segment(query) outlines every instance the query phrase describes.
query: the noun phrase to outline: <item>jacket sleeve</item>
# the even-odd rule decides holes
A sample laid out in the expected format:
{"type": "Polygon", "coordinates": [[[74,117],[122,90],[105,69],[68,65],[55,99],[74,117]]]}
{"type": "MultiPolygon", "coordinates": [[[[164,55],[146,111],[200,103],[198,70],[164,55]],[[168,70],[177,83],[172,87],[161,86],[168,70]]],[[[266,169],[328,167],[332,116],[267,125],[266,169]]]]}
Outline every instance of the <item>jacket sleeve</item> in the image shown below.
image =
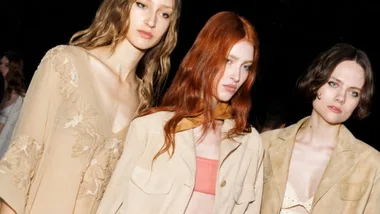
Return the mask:
{"type": "Polygon", "coordinates": [[[61,48],[53,48],[44,56],[33,77],[25,98],[13,135],[12,140],[4,157],[0,162],[0,198],[3,200],[19,214],[23,214],[30,189],[35,173],[39,170],[40,159],[43,153],[47,138],[47,130],[53,125],[52,113],[55,112],[58,105],[58,97],[59,90],[58,86],[59,80],[59,75],[55,68],[56,64],[53,62],[54,54],[61,48]]]}
{"type": "Polygon", "coordinates": [[[146,147],[146,142],[147,128],[143,126],[142,121],[137,118],[131,122],[124,145],[124,149],[122,154],[112,175],[103,197],[101,201],[98,209],[96,214],[112,214],[117,213],[123,202],[123,199],[127,197],[126,194],[127,193],[126,189],[133,170],[134,166],[143,153],[146,147]]]}
{"type": "MultiPolygon", "coordinates": [[[[377,174],[374,180],[374,181],[370,195],[366,206],[364,210],[363,214],[380,214],[380,171],[379,167],[377,169],[377,174]]],[[[380,155],[380,153],[377,153],[376,161],[374,162],[378,162],[375,165],[379,166],[380,155]]]]}

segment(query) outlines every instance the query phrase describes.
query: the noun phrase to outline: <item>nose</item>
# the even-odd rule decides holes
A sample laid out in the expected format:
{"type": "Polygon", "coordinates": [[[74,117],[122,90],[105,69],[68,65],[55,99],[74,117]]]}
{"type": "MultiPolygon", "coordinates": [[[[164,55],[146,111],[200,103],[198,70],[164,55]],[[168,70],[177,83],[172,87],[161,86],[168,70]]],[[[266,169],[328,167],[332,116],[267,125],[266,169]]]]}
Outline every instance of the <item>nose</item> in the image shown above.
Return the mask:
{"type": "Polygon", "coordinates": [[[230,71],[230,78],[235,82],[239,82],[240,78],[240,71],[239,67],[235,66],[233,66],[230,71]]]}
{"type": "Polygon", "coordinates": [[[346,97],[346,92],[345,94],[344,90],[340,91],[337,95],[336,94],[335,101],[341,104],[344,104],[346,97]]]}
{"type": "Polygon", "coordinates": [[[157,19],[155,11],[152,10],[152,9],[148,9],[150,10],[147,10],[147,13],[145,18],[144,23],[151,28],[154,28],[156,25],[156,17],[157,19]]]}

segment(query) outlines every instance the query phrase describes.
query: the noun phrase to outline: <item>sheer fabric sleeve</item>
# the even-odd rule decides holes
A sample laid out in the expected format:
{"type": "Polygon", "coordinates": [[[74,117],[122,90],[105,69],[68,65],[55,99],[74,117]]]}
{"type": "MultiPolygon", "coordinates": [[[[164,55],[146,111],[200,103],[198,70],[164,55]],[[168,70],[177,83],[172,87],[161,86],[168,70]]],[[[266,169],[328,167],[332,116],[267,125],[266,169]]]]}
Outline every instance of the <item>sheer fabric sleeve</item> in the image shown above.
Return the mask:
{"type": "Polygon", "coordinates": [[[47,52],[40,63],[33,77],[27,92],[12,139],[7,152],[0,162],[0,198],[3,200],[19,214],[24,213],[25,206],[27,201],[31,186],[34,181],[34,175],[39,169],[40,161],[47,143],[48,133],[52,126],[54,121],[54,115],[58,107],[59,99],[59,72],[55,69],[62,63],[55,60],[55,54],[63,47],[56,47],[47,52]]]}

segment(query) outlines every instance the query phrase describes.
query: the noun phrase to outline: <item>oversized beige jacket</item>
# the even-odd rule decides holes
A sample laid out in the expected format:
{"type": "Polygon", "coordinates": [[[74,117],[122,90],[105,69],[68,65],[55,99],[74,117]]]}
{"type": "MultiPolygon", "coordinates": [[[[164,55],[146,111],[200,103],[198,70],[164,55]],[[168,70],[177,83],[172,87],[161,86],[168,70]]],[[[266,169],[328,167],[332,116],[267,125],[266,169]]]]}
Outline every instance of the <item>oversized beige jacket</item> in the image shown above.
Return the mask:
{"type": "Polygon", "coordinates": [[[99,89],[94,79],[92,67],[89,62],[89,54],[82,48],[71,46],[57,46],[49,51],[42,60],[28,89],[10,147],[4,158],[0,162],[0,196],[19,214],[87,214],[95,212],[117,161],[121,154],[124,139],[127,132],[127,127],[117,133],[111,131],[113,116],[108,114],[99,96],[99,89]]]}
{"type": "MultiPolygon", "coordinates": [[[[152,159],[162,146],[164,142],[164,135],[163,128],[166,122],[174,114],[167,112],[159,112],[135,119],[130,126],[125,144],[125,149],[108,186],[97,213],[102,214],[112,214],[116,213],[129,214],[179,214],[184,213],[193,191],[194,187],[196,168],[195,143],[192,129],[175,134],[176,147],[171,160],[166,152],[162,155],[152,164],[152,159]]],[[[213,214],[241,214],[245,213],[258,214],[260,209],[262,190],[263,169],[262,168],[263,150],[260,137],[256,130],[252,128],[252,132],[229,139],[223,139],[220,145],[220,151],[218,173],[213,214]]],[[[225,120],[222,129],[223,136],[234,127],[234,120],[225,120]]]]}
{"type": "MultiPolygon", "coordinates": [[[[380,214],[380,153],[363,142],[355,138],[347,128],[342,125],[339,132],[338,143],[332,154],[329,162],[314,196],[314,200],[312,204],[312,214],[380,214]]],[[[300,128],[309,118],[304,118],[296,124],[290,126],[286,128],[262,133],[262,139],[265,145],[264,174],[264,189],[261,214],[279,214],[282,205],[288,174],[288,170],[295,140],[296,134],[300,128]]]]}

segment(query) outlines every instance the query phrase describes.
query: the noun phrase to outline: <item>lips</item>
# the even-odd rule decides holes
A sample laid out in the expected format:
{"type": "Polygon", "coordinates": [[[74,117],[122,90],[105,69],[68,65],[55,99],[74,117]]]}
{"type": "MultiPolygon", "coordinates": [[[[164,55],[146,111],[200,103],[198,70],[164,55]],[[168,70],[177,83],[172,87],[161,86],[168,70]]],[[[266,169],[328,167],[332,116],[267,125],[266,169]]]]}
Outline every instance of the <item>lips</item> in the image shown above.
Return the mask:
{"type": "Polygon", "coordinates": [[[342,113],[342,110],[339,108],[335,106],[328,106],[329,109],[333,112],[338,114],[342,113]]]}
{"type": "Polygon", "coordinates": [[[139,33],[141,37],[145,38],[146,39],[150,39],[154,36],[149,32],[141,30],[138,30],[139,33]]]}
{"type": "Polygon", "coordinates": [[[223,86],[227,91],[231,92],[235,92],[237,87],[235,85],[229,84],[224,85],[223,86]]]}

